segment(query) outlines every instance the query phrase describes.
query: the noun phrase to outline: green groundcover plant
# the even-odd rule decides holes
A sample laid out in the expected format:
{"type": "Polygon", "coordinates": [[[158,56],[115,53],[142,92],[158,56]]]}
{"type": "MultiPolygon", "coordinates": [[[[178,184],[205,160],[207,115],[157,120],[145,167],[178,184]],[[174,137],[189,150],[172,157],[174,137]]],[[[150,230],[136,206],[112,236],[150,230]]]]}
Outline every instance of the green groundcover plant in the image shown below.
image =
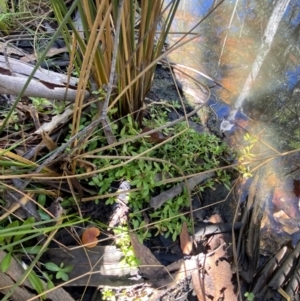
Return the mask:
{"type": "MultiPolygon", "coordinates": [[[[172,181],[172,179],[184,175],[191,175],[213,169],[224,165],[225,161],[224,157],[230,150],[218,137],[204,133],[200,134],[193,129],[187,127],[186,122],[182,122],[167,130],[169,139],[160,144],[151,142],[151,137],[146,137],[122,144],[104,151],[100,151],[92,156],[92,163],[99,169],[111,168],[100,173],[87,180],[89,185],[97,188],[99,196],[113,192],[120,182],[125,180],[129,182],[131,187],[138,190],[129,194],[130,221],[134,229],[139,229],[138,234],[140,241],[155,235],[162,234],[176,240],[181,230],[181,226],[184,221],[189,224],[189,219],[184,213],[190,209],[190,199],[188,191],[185,189],[182,194],[173,199],[168,200],[162,207],[156,210],[148,209],[149,223],[155,223],[149,230],[141,211],[149,206],[149,202],[151,197],[169,189],[178,183],[172,181]],[[132,158],[137,158],[127,163],[125,162],[132,158]]],[[[120,124],[112,126],[119,141],[137,136],[142,131],[129,114],[120,124]]],[[[218,170],[214,178],[208,179],[204,184],[199,186],[197,191],[202,191],[207,187],[213,187],[216,181],[221,182],[229,189],[230,183],[230,175],[222,170],[218,170]]],[[[98,130],[97,139],[93,139],[84,147],[87,153],[95,150],[99,144],[103,146],[106,142],[104,134],[98,130]]],[[[156,120],[143,119],[144,125],[160,125],[166,123],[166,114],[162,111],[156,111],[156,120]]],[[[106,200],[106,204],[113,204],[117,198],[111,197],[106,200]]],[[[156,110],[152,108],[150,112],[156,110]]]]}

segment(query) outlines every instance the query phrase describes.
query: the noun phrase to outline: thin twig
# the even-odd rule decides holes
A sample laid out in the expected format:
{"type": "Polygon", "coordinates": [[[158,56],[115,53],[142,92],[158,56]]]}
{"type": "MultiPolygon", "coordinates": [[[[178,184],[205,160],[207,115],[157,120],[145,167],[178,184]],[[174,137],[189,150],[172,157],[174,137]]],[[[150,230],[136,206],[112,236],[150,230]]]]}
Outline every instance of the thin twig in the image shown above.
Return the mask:
{"type": "Polygon", "coordinates": [[[116,140],[111,129],[107,115],[107,110],[112,90],[112,89],[114,85],[115,73],[117,56],[119,47],[119,40],[121,23],[121,19],[124,0],[120,0],[118,7],[118,12],[116,25],[116,29],[114,42],[113,55],[111,64],[111,68],[108,86],[106,95],[101,114],[100,120],[102,124],[106,138],[107,138],[108,144],[112,144],[112,143],[116,142],[116,140]]]}

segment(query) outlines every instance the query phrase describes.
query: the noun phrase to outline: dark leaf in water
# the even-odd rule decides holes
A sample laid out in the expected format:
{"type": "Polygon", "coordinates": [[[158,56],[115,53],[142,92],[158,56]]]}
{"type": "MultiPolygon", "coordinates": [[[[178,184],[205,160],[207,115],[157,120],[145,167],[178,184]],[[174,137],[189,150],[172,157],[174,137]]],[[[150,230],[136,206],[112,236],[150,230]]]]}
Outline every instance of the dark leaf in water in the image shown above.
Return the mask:
{"type": "Polygon", "coordinates": [[[294,180],[294,192],[296,196],[296,197],[300,197],[300,180],[294,180]]]}

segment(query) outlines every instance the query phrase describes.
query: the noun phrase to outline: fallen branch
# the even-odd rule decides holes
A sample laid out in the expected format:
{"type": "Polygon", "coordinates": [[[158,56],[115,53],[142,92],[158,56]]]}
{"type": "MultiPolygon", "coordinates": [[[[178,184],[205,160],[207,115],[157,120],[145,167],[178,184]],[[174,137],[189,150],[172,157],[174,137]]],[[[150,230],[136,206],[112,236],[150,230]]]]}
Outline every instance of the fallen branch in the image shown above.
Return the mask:
{"type": "MultiPolygon", "coordinates": [[[[70,77],[69,81],[66,75],[61,74],[41,68],[40,68],[35,72],[34,76],[28,85],[23,95],[30,97],[42,97],[51,100],[61,100],[74,101],[77,93],[77,86],[78,78],[70,77]]],[[[18,95],[22,90],[30,75],[35,67],[27,63],[11,58],[8,59],[8,65],[4,56],[0,55],[0,94],[18,95]]],[[[89,95],[89,91],[85,91],[85,98],[89,95]]]]}
{"type": "MultiPolygon", "coordinates": [[[[181,183],[176,186],[173,187],[168,190],[163,192],[157,196],[156,197],[152,197],[150,201],[150,206],[156,209],[162,206],[166,201],[171,199],[182,193],[183,189],[184,189],[185,183],[181,183]]],[[[207,179],[213,177],[215,173],[211,172],[206,173],[198,175],[187,180],[187,184],[189,189],[191,190],[196,186],[207,179]]]]}
{"type": "Polygon", "coordinates": [[[209,235],[223,233],[232,231],[232,229],[236,231],[236,230],[240,230],[243,224],[244,223],[238,222],[233,224],[231,223],[218,223],[212,224],[204,223],[199,227],[195,227],[195,238],[196,240],[200,240],[202,236],[209,235]]]}

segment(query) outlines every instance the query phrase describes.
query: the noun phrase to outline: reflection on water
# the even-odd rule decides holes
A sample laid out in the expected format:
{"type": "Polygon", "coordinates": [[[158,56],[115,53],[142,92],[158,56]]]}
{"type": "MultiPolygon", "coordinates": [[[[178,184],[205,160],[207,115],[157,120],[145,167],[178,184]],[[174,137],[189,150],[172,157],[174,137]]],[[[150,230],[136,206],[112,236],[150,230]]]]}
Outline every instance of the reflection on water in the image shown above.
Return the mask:
{"type": "MultiPolygon", "coordinates": [[[[256,159],[263,159],[274,156],[275,158],[262,166],[260,170],[261,184],[258,189],[263,189],[267,186],[272,189],[266,189],[270,195],[264,197],[269,200],[264,206],[268,214],[264,216],[263,224],[266,228],[271,224],[276,226],[276,232],[290,235],[295,240],[299,239],[299,226],[300,222],[299,207],[299,196],[296,192],[296,187],[300,180],[300,159],[299,152],[294,152],[288,155],[282,153],[300,148],[300,15],[300,2],[296,0],[279,0],[275,1],[246,0],[242,1],[225,1],[199,26],[192,33],[201,33],[200,38],[184,46],[170,56],[172,61],[197,69],[218,81],[225,89],[217,87],[212,88],[213,98],[209,101],[210,108],[218,118],[220,122],[226,120],[227,124],[223,129],[234,127],[234,131],[226,134],[233,145],[238,149],[243,149],[243,138],[247,132],[259,139],[252,149],[256,159]],[[239,113],[235,118],[230,118],[234,109],[239,113]]],[[[180,7],[172,31],[177,32],[188,32],[212,7],[218,1],[186,0],[180,2],[180,7]]],[[[177,42],[182,35],[177,33],[170,35],[169,44],[177,42]]],[[[197,78],[208,84],[212,84],[198,75],[197,78]]],[[[191,33],[186,39],[192,37],[191,33]]]]}

